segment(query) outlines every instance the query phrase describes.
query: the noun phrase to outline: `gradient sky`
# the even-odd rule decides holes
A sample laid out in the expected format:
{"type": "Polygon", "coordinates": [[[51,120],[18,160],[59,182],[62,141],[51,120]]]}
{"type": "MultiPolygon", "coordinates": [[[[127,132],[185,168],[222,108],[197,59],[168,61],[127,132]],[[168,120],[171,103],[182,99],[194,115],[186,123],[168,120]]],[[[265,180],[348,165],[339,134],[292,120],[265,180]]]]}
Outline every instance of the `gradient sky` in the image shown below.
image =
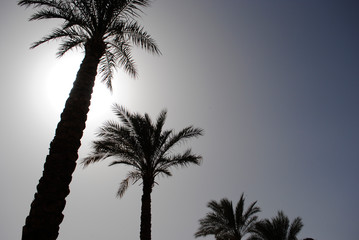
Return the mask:
{"type": "MultiPolygon", "coordinates": [[[[258,216],[265,218],[275,216],[278,210],[283,210],[292,220],[299,215],[305,224],[298,238],[311,237],[318,240],[357,240],[359,235],[359,173],[359,2],[355,0],[276,0],[272,1],[256,0],[155,0],[142,18],[144,26],[157,41],[163,53],[162,57],[152,56],[138,49],[134,52],[140,75],[135,81],[119,70],[113,96],[103,97],[103,87],[97,82],[91,110],[79,153],[81,158],[88,155],[95,131],[105,120],[114,119],[110,106],[114,102],[124,105],[130,110],[149,114],[155,118],[162,108],[168,108],[167,128],[181,129],[191,124],[205,129],[205,136],[189,142],[194,152],[202,155],[204,159],[202,166],[175,170],[172,178],[160,178],[153,192],[153,240],[191,240],[198,227],[198,220],[208,212],[206,202],[226,197],[236,203],[244,191],[248,203],[257,200],[262,211],[258,216]]],[[[40,38],[56,25],[54,21],[27,22],[32,10],[16,6],[16,1],[6,0],[0,3],[1,56],[0,61],[1,83],[0,92],[1,130],[0,192],[0,239],[19,239],[43,166],[62,107],[51,98],[57,91],[66,98],[68,90],[55,91],[58,81],[67,81],[70,88],[81,60],[81,53],[69,55],[60,60],[55,58],[56,42],[29,51],[30,44],[40,38]]],[[[120,166],[110,167],[105,162],[83,169],[80,165],[75,171],[58,240],[139,239],[139,226],[141,187],[137,185],[131,186],[121,200],[115,197],[118,185],[125,176],[126,169],[120,166]]]]}

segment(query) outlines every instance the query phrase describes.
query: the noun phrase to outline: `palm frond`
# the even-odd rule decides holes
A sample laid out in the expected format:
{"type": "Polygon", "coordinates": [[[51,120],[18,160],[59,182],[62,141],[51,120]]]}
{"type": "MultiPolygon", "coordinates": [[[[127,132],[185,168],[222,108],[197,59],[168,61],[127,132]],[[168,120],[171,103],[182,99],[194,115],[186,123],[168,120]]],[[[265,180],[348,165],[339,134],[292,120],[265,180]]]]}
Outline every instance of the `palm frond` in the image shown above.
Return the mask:
{"type": "Polygon", "coordinates": [[[272,224],[267,218],[256,223],[255,229],[253,234],[255,235],[257,239],[267,240],[271,239],[275,239],[275,232],[274,228],[272,224]]]}
{"type": "Polygon", "coordinates": [[[32,15],[29,20],[32,21],[36,20],[53,19],[59,19],[70,20],[68,14],[65,15],[61,12],[56,9],[57,10],[51,9],[41,9],[32,15]]]}
{"type": "Polygon", "coordinates": [[[123,124],[124,128],[126,128],[128,132],[129,140],[131,143],[132,149],[136,152],[139,157],[138,157],[142,162],[145,157],[145,154],[142,147],[143,145],[140,140],[141,137],[137,134],[140,132],[139,128],[139,120],[137,119],[142,118],[137,114],[132,114],[129,112],[123,107],[117,104],[113,104],[113,109],[115,114],[120,120],[123,124]]]}
{"type": "Polygon", "coordinates": [[[238,225],[242,225],[244,222],[245,221],[244,218],[243,214],[244,210],[244,204],[245,198],[244,200],[244,195],[242,192],[242,194],[239,201],[238,202],[236,206],[235,212],[236,220],[238,223],[238,225]]]}
{"type": "Polygon", "coordinates": [[[112,152],[114,156],[127,159],[136,159],[141,157],[138,152],[134,149],[132,145],[133,141],[130,139],[120,142],[123,137],[116,137],[116,139],[99,139],[101,140],[94,141],[94,146],[92,147],[96,150],[94,151],[99,151],[103,152],[108,151],[112,152]]]}
{"type": "Polygon", "coordinates": [[[162,131],[166,118],[167,114],[167,110],[162,110],[158,116],[156,120],[156,123],[154,127],[154,133],[153,140],[154,138],[154,143],[153,145],[160,149],[165,140],[164,138],[166,138],[165,135],[170,135],[165,131],[162,135],[162,131]]]}
{"type": "Polygon", "coordinates": [[[247,209],[244,214],[244,218],[248,218],[253,215],[260,212],[261,211],[260,207],[254,205],[258,204],[257,203],[257,201],[256,201],[252,203],[251,203],[249,207],[247,209]]]}
{"type": "Polygon", "coordinates": [[[99,19],[96,15],[96,8],[95,1],[78,0],[74,2],[73,12],[74,11],[76,11],[75,15],[78,20],[84,24],[78,24],[81,26],[89,30],[89,33],[95,33],[97,28],[99,19]]]}
{"type": "Polygon", "coordinates": [[[120,183],[120,186],[117,192],[117,196],[121,198],[124,194],[127,189],[128,189],[130,183],[133,184],[134,184],[139,180],[140,180],[142,176],[140,172],[136,171],[132,171],[128,173],[126,178],[120,183]]]}
{"type": "Polygon", "coordinates": [[[282,211],[279,211],[277,215],[273,218],[272,219],[272,224],[274,228],[276,235],[278,239],[286,239],[288,231],[289,226],[289,222],[290,222],[287,216],[286,217],[282,211]]]}
{"type": "Polygon", "coordinates": [[[250,233],[254,233],[253,232],[255,228],[255,226],[257,222],[258,217],[257,216],[253,216],[248,218],[247,219],[244,223],[239,229],[243,237],[246,234],[250,233]]]}
{"type": "Polygon", "coordinates": [[[31,45],[31,48],[35,48],[44,43],[55,40],[60,39],[66,38],[78,43],[77,45],[86,41],[87,40],[87,36],[82,33],[84,32],[79,32],[74,30],[73,28],[67,29],[56,28],[48,35],[43,38],[39,41],[35,42],[31,45]]]}
{"type": "Polygon", "coordinates": [[[295,218],[290,226],[288,236],[288,240],[297,240],[297,237],[296,237],[300,231],[302,229],[303,225],[302,221],[300,217],[296,217],[298,218],[295,218]]]}
{"type": "Polygon", "coordinates": [[[127,73],[133,77],[136,78],[138,74],[137,72],[136,65],[131,53],[132,49],[130,45],[126,42],[120,41],[122,40],[118,40],[107,44],[110,45],[114,50],[115,48],[114,54],[116,54],[117,62],[118,65],[124,69],[126,73],[127,73]]]}
{"type": "Polygon", "coordinates": [[[43,7],[38,10],[30,17],[30,21],[34,20],[53,19],[60,19],[65,21],[63,25],[63,29],[65,29],[76,25],[81,27],[89,33],[93,32],[96,29],[90,24],[89,17],[90,14],[88,12],[82,13],[84,12],[79,11],[78,4],[83,1],[69,1],[71,2],[63,1],[36,1],[39,2],[46,2],[46,4],[37,5],[36,7],[43,7]]]}
{"type": "Polygon", "coordinates": [[[124,107],[118,104],[114,104],[113,107],[113,111],[114,113],[128,130],[131,131],[133,124],[132,126],[131,119],[131,113],[124,107]]]}
{"type": "Polygon", "coordinates": [[[229,206],[231,206],[231,202],[227,199],[225,198],[219,201],[219,203],[213,200],[208,203],[207,206],[208,207],[212,210],[212,212],[207,213],[205,217],[199,220],[200,224],[199,230],[195,233],[195,237],[211,235],[215,235],[216,239],[220,239],[225,235],[229,228],[228,223],[229,221],[225,213],[225,209],[229,206]]]}
{"type": "Polygon", "coordinates": [[[123,164],[128,166],[132,166],[133,167],[139,171],[143,170],[142,169],[140,165],[139,165],[137,161],[133,161],[133,159],[131,158],[124,158],[122,155],[120,160],[118,160],[114,161],[109,164],[109,166],[111,166],[119,164],[123,164]]]}
{"type": "Polygon", "coordinates": [[[165,109],[161,111],[156,120],[156,124],[155,128],[156,130],[155,136],[156,134],[157,138],[161,135],[164,124],[166,120],[167,114],[167,110],[165,109]]]}
{"type": "Polygon", "coordinates": [[[118,4],[114,10],[113,9],[114,14],[114,18],[122,18],[131,19],[139,17],[142,12],[142,8],[147,7],[150,5],[151,1],[149,0],[127,0],[122,2],[124,3],[120,5],[118,4]]]}
{"type": "Polygon", "coordinates": [[[260,213],[260,209],[257,205],[256,207],[257,201],[251,203],[244,212],[244,201],[245,199],[243,194],[242,193],[241,199],[243,199],[243,202],[239,201],[241,202],[238,203],[243,205],[243,207],[239,207],[238,211],[236,208],[236,215],[239,232],[240,232],[242,236],[253,231],[258,218],[255,214],[260,213]]]}
{"type": "Polygon", "coordinates": [[[174,134],[171,136],[170,136],[168,140],[164,146],[162,151],[165,153],[169,151],[170,149],[184,141],[190,138],[202,136],[203,134],[203,129],[197,128],[192,127],[194,126],[190,126],[185,128],[176,134],[174,134]]]}
{"type": "Polygon", "coordinates": [[[168,176],[166,177],[172,176],[172,174],[169,169],[163,168],[156,168],[156,170],[154,172],[154,176],[156,177],[161,175],[162,176],[168,176]]]}
{"type": "Polygon", "coordinates": [[[176,154],[170,157],[164,158],[163,159],[160,164],[166,168],[177,167],[187,167],[191,164],[200,165],[202,158],[201,156],[192,154],[191,149],[187,149],[184,153],[178,154],[176,154]]]}
{"type": "Polygon", "coordinates": [[[32,6],[36,8],[37,7],[53,7],[55,8],[60,6],[60,1],[48,0],[20,0],[17,5],[29,7],[32,6]]]}
{"type": "Polygon", "coordinates": [[[66,53],[71,50],[75,48],[84,48],[84,46],[86,39],[82,38],[78,38],[72,37],[72,38],[67,40],[63,40],[61,44],[60,45],[59,49],[57,53],[57,57],[61,57],[66,53]]]}
{"type": "Polygon", "coordinates": [[[113,74],[113,70],[116,69],[116,61],[117,63],[116,55],[114,54],[109,50],[107,50],[103,56],[100,61],[100,65],[99,69],[101,76],[102,74],[102,79],[101,81],[106,85],[108,89],[112,92],[112,84],[113,74]]]}
{"type": "Polygon", "coordinates": [[[160,165],[164,155],[167,153],[163,151],[163,147],[172,133],[172,130],[164,130],[166,131],[159,130],[158,126],[156,126],[156,128],[154,131],[154,141],[153,145],[154,149],[153,150],[153,154],[154,164],[153,164],[155,168],[160,165]]]}
{"type": "Polygon", "coordinates": [[[127,132],[127,128],[123,128],[118,122],[111,120],[107,120],[109,121],[104,122],[103,126],[99,128],[99,129],[96,134],[98,138],[99,137],[114,137],[120,135],[120,132],[125,131],[123,132],[127,132]]]}
{"type": "Polygon", "coordinates": [[[123,32],[132,42],[133,44],[142,48],[154,54],[161,55],[161,52],[156,43],[154,39],[146,32],[142,26],[139,26],[137,22],[132,22],[124,26],[123,32]]]}
{"type": "Polygon", "coordinates": [[[110,155],[109,153],[98,152],[100,153],[95,152],[97,153],[93,153],[87,157],[82,160],[81,165],[82,163],[84,168],[88,166],[89,164],[93,163],[106,159],[106,158],[111,156],[110,155]]]}

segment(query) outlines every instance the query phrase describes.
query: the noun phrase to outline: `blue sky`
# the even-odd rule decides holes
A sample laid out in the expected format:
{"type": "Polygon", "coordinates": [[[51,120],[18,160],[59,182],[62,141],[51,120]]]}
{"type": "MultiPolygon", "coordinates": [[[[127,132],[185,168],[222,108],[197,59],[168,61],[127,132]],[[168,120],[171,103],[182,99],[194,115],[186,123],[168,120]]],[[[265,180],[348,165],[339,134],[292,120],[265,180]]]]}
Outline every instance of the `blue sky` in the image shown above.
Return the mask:
{"type": "MultiPolygon", "coordinates": [[[[262,1],[156,0],[143,16],[143,25],[157,41],[163,53],[161,57],[152,56],[140,50],[134,52],[140,75],[135,81],[119,70],[113,96],[103,97],[100,82],[97,83],[80,153],[80,159],[88,155],[95,130],[106,120],[114,118],[110,108],[112,101],[142,113],[147,112],[155,118],[162,108],[168,108],[167,128],[180,129],[192,124],[205,129],[205,136],[188,143],[196,153],[202,154],[204,160],[202,166],[176,170],[172,178],[161,178],[153,193],[153,239],[194,239],[193,235],[198,227],[198,220],[206,214],[206,202],[226,197],[237,203],[243,191],[248,202],[257,201],[262,210],[260,218],[272,217],[281,209],[292,219],[298,216],[302,217],[304,225],[299,237],[330,240],[342,239],[355,240],[359,234],[358,215],[359,192],[357,185],[359,181],[359,93],[359,5],[357,1],[291,0],[262,1]]],[[[82,54],[70,54],[61,60],[55,59],[56,42],[29,51],[30,44],[45,35],[57,23],[51,22],[27,22],[31,9],[17,7],[15,1],[6,0],[0,3],[1,57],[0,61],[1,81],[0,86],[1,134],[0,189],[2,193],[0,208],[0,239],[19,239],[53,134],[63,105],[55,106],[46,86],[53,81],[72,81],[82,54]]],[[[131,186],[122,199],[115,198],[118,185],[125,176],[126,168],[108,167],[105,162],[83,169],[79,166],[75,172],[65,211],[65,219],[61,226],[59,240],[80,239],[138,239],[141,187],[137,185],[131,186]]]]}

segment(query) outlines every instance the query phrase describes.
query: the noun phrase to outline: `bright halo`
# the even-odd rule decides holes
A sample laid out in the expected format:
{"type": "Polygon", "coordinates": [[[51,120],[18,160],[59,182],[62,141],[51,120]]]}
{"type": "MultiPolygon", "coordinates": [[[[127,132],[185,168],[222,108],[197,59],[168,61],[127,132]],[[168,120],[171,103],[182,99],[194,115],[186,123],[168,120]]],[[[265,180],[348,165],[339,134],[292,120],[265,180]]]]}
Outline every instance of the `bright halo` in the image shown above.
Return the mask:
{"type": "Polygon", "coordinates": [[[60,58],[55,61],[53,66],[49,69],[48,74],[46,78],[46,86],[45,90],[47,95],[48,103],[53,110],[58,111],[62,111],[71,89],[81,62],[83,57],[79,54],[69,54],[60,58]]]}
{"type": "MultiPolygon", "coordinates": [[[[71,90],[78,71],[81,63],[83,59],[83,54],[69,53],[64,56],[56,60],[54,66],[49,70],[48,75],[46,81],[46,86],[45,90],[47,95],[48,102],[51,108],[56,112],[61,113],[65,105],[67,99],[71,90]]],[[[96,111],[96,115],[101,115],[106,108],[107,110],[107,105],[112,105],[112,98],[111,93],[101,81],[96,80],[95,86],[93,91],[90,109],[94,109],[96,111]]]]}

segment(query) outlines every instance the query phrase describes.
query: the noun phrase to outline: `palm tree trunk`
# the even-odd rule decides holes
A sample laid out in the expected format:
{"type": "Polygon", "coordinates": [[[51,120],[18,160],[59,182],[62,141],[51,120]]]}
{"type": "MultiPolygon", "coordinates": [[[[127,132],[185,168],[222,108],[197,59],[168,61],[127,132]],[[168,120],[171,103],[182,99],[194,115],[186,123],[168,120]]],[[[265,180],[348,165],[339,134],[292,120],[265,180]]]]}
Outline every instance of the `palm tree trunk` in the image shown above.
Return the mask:
{"type": "Polygon", "coordinates": [[[104,52],[104,44],[86,44],[85,56],[78,72],[68,99],[67,100],[59,122],[56,129],[55,136],[50,145],[49,155],[46,158],[43,174],[37,186],[37,192],[34,196],[29,215],[23,228],[22,236],[22,240],[54,240],[58,238],[59,226],[64,217],[62,213],[66,203],[65,199],[70,192],[69,187],[76,165],[76,161],[78,157],[78,150],[81,144],[81,138],[84,130],[88,112],[99,61],[104,52]]]}
{"type": "Polygon", "coordinates": [[[143,179],[143,194],[141,200],[142,204],[141,209],[141,217],[140,236],[140,240],[151,240],[151,195],[153,183],[153,181],[143,179]]]}

